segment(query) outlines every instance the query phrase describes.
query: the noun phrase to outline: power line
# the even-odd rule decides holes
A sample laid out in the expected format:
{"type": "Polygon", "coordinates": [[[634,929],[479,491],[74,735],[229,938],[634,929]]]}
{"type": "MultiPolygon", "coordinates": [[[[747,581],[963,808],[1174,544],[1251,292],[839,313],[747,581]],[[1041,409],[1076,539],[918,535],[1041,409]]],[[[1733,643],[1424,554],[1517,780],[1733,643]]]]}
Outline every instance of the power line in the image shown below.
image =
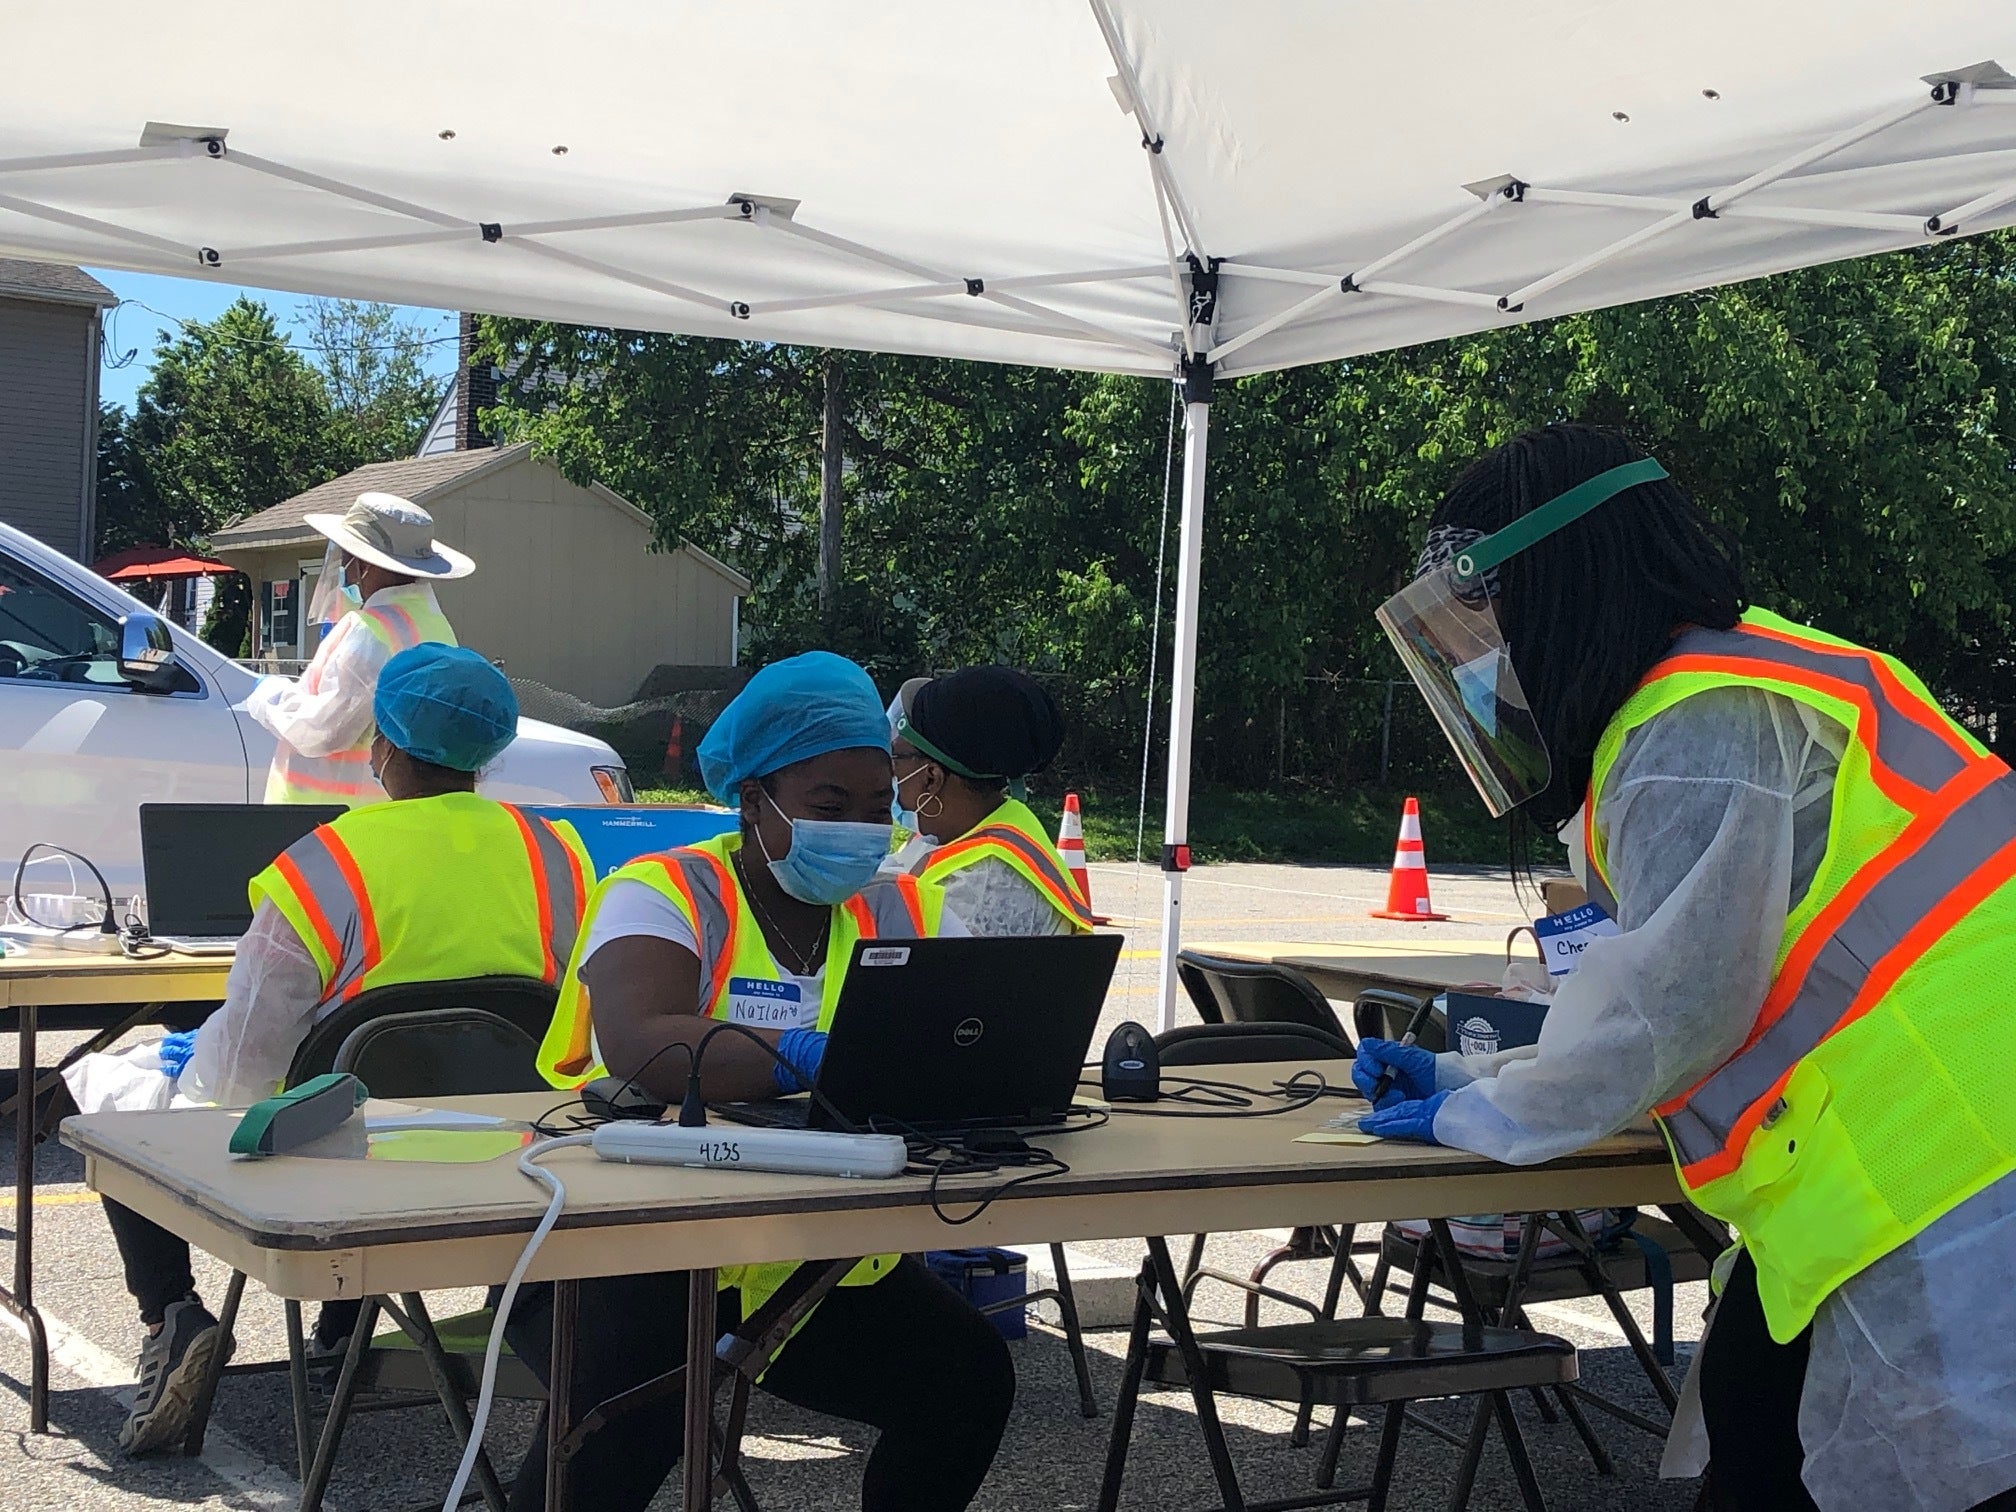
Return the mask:
{"type": "MultiPolygon", "coordinates": [[[[188,320],[160,310],[138,299],[120,298],[104,315],[105,340],[102,345],[101,360],[106,369],[116,371],[130,366],[138,356],[138,348],[118,352],[118,315],[129,306],[146,312],[173,325],[186,334],[205,322],[188,320]]],[[[440,346],[459,341],[460,332],[434,336],[423,335],[418,326],[408,326],[413,335],[405,341],[367,344],[348,348],[352,352],[395,352],[440,346]]],[[[245,340],[244,345],[287,350],[309,359],[319,355],[315,348],[302,346],[289,338],[245,340]]]]}

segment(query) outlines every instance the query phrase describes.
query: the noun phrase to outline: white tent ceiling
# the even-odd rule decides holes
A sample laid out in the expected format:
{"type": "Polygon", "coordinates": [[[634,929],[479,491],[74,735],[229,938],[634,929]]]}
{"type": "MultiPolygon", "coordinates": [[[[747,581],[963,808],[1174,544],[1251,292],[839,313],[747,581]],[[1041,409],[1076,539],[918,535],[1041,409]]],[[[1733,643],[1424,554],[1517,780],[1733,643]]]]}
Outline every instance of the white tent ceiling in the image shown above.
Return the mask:
{"type": "MultiPolygon", "coordinates": [[[[666,331],[1164,375],[1190,354],[1226,376],[1374,351],[1977,232],[2016,221],[2016,23],[2011,0],[1159,0],[881,0],[846,6],[827,0],[351,0],[310,10],[254,0],[175,6],[152,0],[40,1],[0,26],[0,252],[328,294],[666,331]]],[[[1212,368],[1190,364],[1174,648],[1161,971],[1162,1024],[1174,1022],[1212,368]]]]}
{"type": "Polygon", "coordinates": [[[1227,375],[1375,350],[1927,241],[1930,217],[1969,232],[2016,220],[2016,93],[1989,60],[2016,60],[2016,13],[2007,0],[1775,0],[1451,0],[1397,5],[1366,0],[885,0],[847,7],[816,0],[435,3],[359,0],[309,13],[256,0],[178,7],[145,0],[16,7],[0,58],[0,252],[328,293],[642,328],[1162,374],[1185,322],[1171,264],[1190,252],[1224,260],[1215,323],[1197,339],[1227,375]],[[1924,77],[1982,80],[1935,104],[1924,77]],[[1844,132],[1856,138],[1809,164],[1797,161],[1844,132]],[[1518,199],[1464,187],[1526,185],[1518,199]]]}

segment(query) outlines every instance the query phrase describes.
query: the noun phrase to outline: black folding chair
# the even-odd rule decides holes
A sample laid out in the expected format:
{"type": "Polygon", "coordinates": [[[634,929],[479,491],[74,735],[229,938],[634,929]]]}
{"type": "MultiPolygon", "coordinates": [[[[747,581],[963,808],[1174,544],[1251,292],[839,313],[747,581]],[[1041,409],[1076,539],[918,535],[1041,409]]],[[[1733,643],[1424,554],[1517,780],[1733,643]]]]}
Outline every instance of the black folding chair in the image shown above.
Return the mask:
{"type": "MultiPolygon", "coordinates": [[[[1153,1238],[1138,1283],[1137,1303],[1100,1496],[1099,1512],[1116,1512],[1138,1396],[1144,1384],[1190,1389],[1223,1506],[1271,1512],[1366,1500],[1373,1512],[1385,1509],[1409,1402],[1430,1398],[1474,1395],[1482,1398],[1473,1440],[1479,1453],[1490,1421],[1495,1419],[1527,1508],[1544,1512],[1546,1504],[1512,1407],[1510,1392],[1573,1382],[1578,1376],[1574,1346],[1557,1337],[1485,1324],[1457,1266],[1451,1275],[1463,1321],[1448,1323],[1425,1321],[1426,1270],[1417,1275],[1405,1318],[1371,1316],[1198,1333],[1192,1329],[1165,1242],[1153,1238]],[[1337,1412],[1318,1478],[1319,1493],[1262,1501],[1246,1501],[1217,1413],[1215,1397],[1220,1392],[1269,1400],[1330,1404],[1337,1412]],[[1385,1409],[1377,1457],[1368,1487],[1334,1490],[1344,1424],[1352,1412],[1373,1406],[1385,1409]],[[1167,1337],[1151,1337],[1157,1323],[1167,1337]]],[[[1455,1496],[1467,1499],[1478,1455],[1469,1454],[1455,1496]]],[[[1446,1222],[1433,1221],[1433,1244],[1453,1249],[1446,1222]]]]}
{"type": "MultiPolygon", "coordinates": [[[[379,1098],[423,1098],[545,1090],[549,1085],[537,1069],[537,1051],[558,997],[553,985],[533,979],[490,977],[455,981],[400,984],[365,992],[314,1026],[295,1054],[286,1082],[291,1086],[333,1070],[352,1072],[379,1098]]],[[[285,1299],[289,1378],[304,1512],[319,1509],[350,1413],[438,1403],[463,1446],[471,1428],[466,1402],[476,1393],[476,1360],[488,1339],[489,1309],[434,1323],[419,1293],[360,1299],[319,1438],[312,1434],[306,1338],[300,1302],[285,1299]],[[393,1319],[399,1332],[374,1340],[373,1331],[381,1311],[393,1319]]],[[[199,1455],[220,1377],[272,1372],[277,1362],[224,1367],[220,1349],[198,1396],[183,1452],[199,1455]]],[[[544,1390],[528,1366],[509,1358],[500,1367],[499,1394],[540,1400],[544,1390]]],[[[506,1493],[486,1455],[479,1453],[475,1479],[490,1512],[505,1512],[506,1493]]],[[[234,1271],[218,1318],[224,1336],[230,1338],[247,1278],[234,1271]]]]}
{"type": "Polygon", "coordinates": [[[1207,1023],[1299,1024],[1325,1031],[1349,1042],[1349,1036],[1329,1001],[1304,974],[1274,963],[1240,960],[1185,950],[1178,955],[1178,975],[1207,1023]],[[1204,1010],[1207,999],[1213,1011],[1204,1010]]]}

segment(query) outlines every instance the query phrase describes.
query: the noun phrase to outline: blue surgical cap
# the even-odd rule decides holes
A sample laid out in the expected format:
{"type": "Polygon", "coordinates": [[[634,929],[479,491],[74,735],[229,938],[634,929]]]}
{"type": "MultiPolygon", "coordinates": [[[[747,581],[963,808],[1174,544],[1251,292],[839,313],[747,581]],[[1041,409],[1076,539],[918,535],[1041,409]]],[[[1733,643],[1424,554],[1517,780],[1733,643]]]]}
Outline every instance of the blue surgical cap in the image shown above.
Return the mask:
{"type": "Polygon", "coordinates": [[[740,783],[832,751],[868,747],[887,752],[892,744],[887,716],[871,679],[859,665],[832,652],[812,651],[763,667],[728,705],[699,745],[698,758],[704,783],[716,800],[734,806],[740,783]]]}
{"type": "Polygon", "coordinates": [[[460,771],[475,772],[502,752],[515,736],[519,712],[516,696],[503,674],[475,651],[436,643],[424,643],[393,655],[380,672],[374,700],[374,716],[378,729],[394,747],[419,760],[460,771]]]}

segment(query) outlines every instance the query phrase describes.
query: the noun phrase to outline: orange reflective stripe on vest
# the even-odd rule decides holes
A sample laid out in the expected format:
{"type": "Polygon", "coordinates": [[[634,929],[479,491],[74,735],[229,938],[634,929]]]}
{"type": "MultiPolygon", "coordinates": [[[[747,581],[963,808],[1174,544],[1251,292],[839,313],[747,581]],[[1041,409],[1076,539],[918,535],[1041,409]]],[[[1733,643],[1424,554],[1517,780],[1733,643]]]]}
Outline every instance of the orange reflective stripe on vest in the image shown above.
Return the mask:
{"type": "MultiPolygon", "coordinates": [[[[1909,687],[1874,653],[1750,622],[1730,631],[1695,629],[1683,633],[1641,687],[1690,674],[1811,689],[1856,709],[1856,738],[1869,757],[1871,781],[1911,819],[1899,835],[1856,870],[1790,944],[1743,1046],[1695,1086],[1658,1107],[1685,1180],[1696,1186],[1735,1171],[1751,1134],[1765,1124],[1797,1065],[1833,1034],[1862,1015],[1951,925],[2016,871],[2016,778],[1999,759],[1978,755],[1938,709],[1909,687]]],[[[1600,862],[1595,817],[1599,794],[1591,791],[1584,817],[1591,897],[1615,916],[1616,904],[1600,862]]]]}
{"type": "Polygon", "coordinates": [[[501,806],[513,817],[525,841],[538,911],[545,980],[556,984],[571,954],[585,908],[587,891],[579,857],[560,837],[550,823],[507,804],[501,806]]]}
{"type": "Polygon", "coordinates": [[[366,976],[381,960],[378,931],[369,893],[352,854],[332,826],[324,825],[283,854],[276,863],[310,918],[331,965],[322,984],[324,1001],[354,997],[361,989],[366,976]]]}
{"type": "Polygon", "coordinates": [[[1862,869],[1802,935],[1780,973],[1746,1045],[1687,1093],[1656,1110],[1665,1122],[1684,1176],[1694,1185],[1734,1171],[1751,1134],[1765,1121],[1797,1064],[1830,1036],[1867,1012],[1911,965],[1968,911],[2016,873],[2016,774],[1993,758],[1974,762],[1937,806],[1920,814],[1903,836],[1862,869]]]}
{"type": "Polygon", "coordinates": [[[931,882],[989,854],[1019,860],[1053,906],[1084,930],[1093,928],[1093,916],[1068,873],[1062,870],[1047,848],[1032,843],[1029,837],[1009,825],[985,826],[930,852],[918,873],[931,882]]]}

